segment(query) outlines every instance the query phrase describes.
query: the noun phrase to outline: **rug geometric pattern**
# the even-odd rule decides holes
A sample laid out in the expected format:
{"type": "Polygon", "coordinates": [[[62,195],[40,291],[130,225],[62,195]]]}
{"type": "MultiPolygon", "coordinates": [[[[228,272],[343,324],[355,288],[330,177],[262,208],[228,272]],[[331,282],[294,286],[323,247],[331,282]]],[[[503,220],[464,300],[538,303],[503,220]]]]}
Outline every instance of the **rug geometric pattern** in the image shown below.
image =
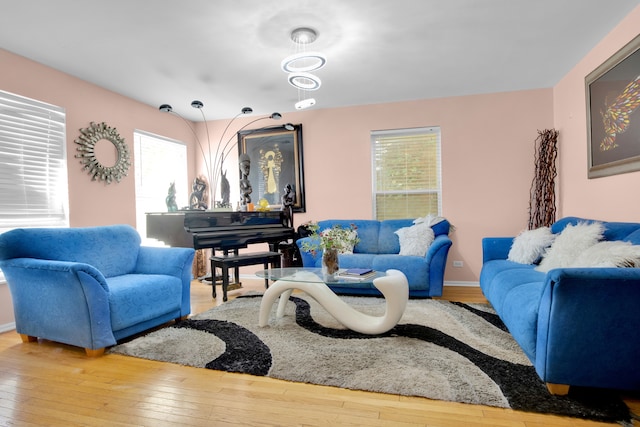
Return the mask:
{"type": "MultiPolygon", "coordinates": [[[[274,306],[268,327],[261,328],[257,325],[261,294],[245,295],[186,320],[114,347],[109,352],[199,367],[338,387],[501,407],[531,412],[549,413],[603,421],[629,422],[629,409],[614,392],[572,387],[568,396],[552,396],[527,359],[490,306],[482,304],[466,304],[435,300],[410,300],[399,324],[387,333],[376,335],[364,335],[344,328],[310,297],[302,293],[291,297],[283,318],[276,319],[274,306]]],[[[343,297],[348,303],[366,314],[382,315],[384,310],[383,299],[364,297],[343,297]]]]}

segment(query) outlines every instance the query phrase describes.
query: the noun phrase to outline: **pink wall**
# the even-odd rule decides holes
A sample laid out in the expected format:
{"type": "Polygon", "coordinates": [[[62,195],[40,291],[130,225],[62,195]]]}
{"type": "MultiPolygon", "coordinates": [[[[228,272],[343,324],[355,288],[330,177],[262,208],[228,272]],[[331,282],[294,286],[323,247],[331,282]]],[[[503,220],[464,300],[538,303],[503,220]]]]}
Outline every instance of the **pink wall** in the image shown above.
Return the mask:
{"type": "Polygon", "coordinates": [[[640,201],[635,195],[640,184],[640,172],[635,172],[594,179],[587,179],[587,139],[585,81],[586,76],[636,36],[640,27],[640,6],[633,11],[585,57],[577,65],[554,89],[554,122],[560,133],[559,170],[560,189],[559,196],[559,210],[563,216],[572,215],[605,220],[636,221],[640,220],[640,201]]]}
{"type": "MultiPolygon", "coordinates": [[[[552,89],[538,90],[383,104],[331,109],[318,109],[284,114],[280,123],[303,123],[305,188],[307,213],[295,215],[295,224],[299,225],[307,221],[331,218],[373,218],[370,131],[387,129],[440,126],[442,134],[443,215],[456,226],[445,279],[449,281],[477,281],[481,265],[481,238],[488,235],[512,235],[527,227],[529,190],[533,174],[533,146],[538,130],[552,127],[552,89]],[[464,261],[464,268],[451,268],[452,260],[464,261]]],[[[209,125],[212,142],[220,139],[214,130],[225,128],[227,121],[211,121],[209,125]]],[[[234,173],[231,183],[233,189],[237,188],[237,172],[234,173]]],[[[228,165],[236,165],[235,157],[228,159],[228,165]]],[[[230,198],[235,205],[238,192],[230,198]]],[[[238,127],[246,122],[238,120],[238,127]]]]}
{"type": "MultiPolygon", "coordinates": [[[[137,129],[181,140],[187,143],[193,143],[192,133],[179,118],[158,111],[158,109],[138,102],[0,49],[0,89],[63,107],[66,111],[66,123],[69,194],[69,209],[71,226],[87,226],[120,223],[126,223],[135,226],[135,183],[133,165],[128,174],[121,182],[108,185],[103,182],[93,181],[75,156],[77,144],[73,142],[80,134],[78,129],[88,127],[91,122],[104,122],[108,125],[115,128],[128,145],[133,163],[133,132],[137,129]]],[[[190,154],[189,163],[194,165],[193,154],[190,154]]]]}
{"type": "MultiPolygon", "coordinates": [[[[335,218],[372,218],[370,131],[377,130],[440,125],[442,132],[443,192],[443,214],[456,226],[450,260],[463,260],[464,268],[447,268],[447,281],[477,281],[481,264],[480,239],[487,235],[513,234],[526,226],[529,188],[533,171],[533,144],[538,130],[552,126],[552,90],[539,90],[372,105],[333,109],[316,109],[285,114],[281,122],[303,123],[307,213],[296,216],[296,225],[311,219],[335,218]]],[[[190,130],[176,117],[10,53],[0,50],[0,62],[10,65],[0,68],[1,89],[65,107],[67,114],[67,153],[69,169],[70,209],[71,226],[123,223],[135,224],[135,191],[133,170],[118,184],[93,183],[74,157],[78,130],[93,121],[116,127],[132,149],[133,131],[138,129],[193,143],[190,130]]],[[[227,125],[226,121],[210,121],[211,141],[219,141],[219,131],[227,125]]],[[[229,158],[231,187],[237,189],[236,158],[229,158]]],[[[194,165],[201,163],[197,150],[190,150],[190,161],[194,165]]],[[[238,128],[256,117],[236,121],[238,128]]]]}

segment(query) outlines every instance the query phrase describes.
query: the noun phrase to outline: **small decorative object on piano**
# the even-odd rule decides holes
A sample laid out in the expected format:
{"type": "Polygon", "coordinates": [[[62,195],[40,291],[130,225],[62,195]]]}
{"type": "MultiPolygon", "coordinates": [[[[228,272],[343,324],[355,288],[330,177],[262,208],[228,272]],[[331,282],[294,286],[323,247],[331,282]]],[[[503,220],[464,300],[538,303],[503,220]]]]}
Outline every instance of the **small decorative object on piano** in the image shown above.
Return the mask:
{"type": "Polygon", "coordinates": [[[263,198],[258,201],[258,206],[256,209],[257,211],[264,212],[270,211],[270,209],[269,202],[264,198],[263,198]]]}

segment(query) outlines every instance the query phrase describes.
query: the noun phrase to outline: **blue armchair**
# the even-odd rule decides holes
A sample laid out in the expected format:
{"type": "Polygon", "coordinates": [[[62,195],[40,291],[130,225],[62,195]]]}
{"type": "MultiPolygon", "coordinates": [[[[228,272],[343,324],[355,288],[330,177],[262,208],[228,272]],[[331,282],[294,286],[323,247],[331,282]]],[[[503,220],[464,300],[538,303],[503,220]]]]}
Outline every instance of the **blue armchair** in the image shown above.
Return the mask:
{"type": "Polygon", "coordinates": [[[16,320],[16,329],[24,342],[35,341],[38,337],[84,348],[89,357],[104,354],[104,348],[113,345],[116,341],[175,319],[186,318],[190,312],[190,290],[191,272],[194,250],[189,248],[140,247],[141,239],[136,230],[128,225],[77,228],[46,228],[14,229],[0,235],[0,268],[6,277],[12,298],[16,320]]]}

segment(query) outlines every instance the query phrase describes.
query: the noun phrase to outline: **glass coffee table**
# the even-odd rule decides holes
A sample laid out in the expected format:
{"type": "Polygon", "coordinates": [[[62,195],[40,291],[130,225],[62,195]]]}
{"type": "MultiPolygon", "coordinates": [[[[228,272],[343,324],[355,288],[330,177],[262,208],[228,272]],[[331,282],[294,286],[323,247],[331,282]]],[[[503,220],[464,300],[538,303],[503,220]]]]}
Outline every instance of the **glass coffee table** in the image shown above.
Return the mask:
{"type": "Polygon", "coordinates": [[[408,283],[405,275],[400,270],[388,270],[384,272],[378,272],[374,277],[359,280],[360,283],[372,283],[384,295],[386,307],[384,315],[380,316],[373,316],[367,315],[351,307],[330,289],[327,284],[353,283],[353,279],[342,278],[338,275],[335,280],[325,282],[320,268],[275,268],[255,273],[260,277],[274,281],[265,292],[262,299],[259,318],[259,326],[264,327],[268,325],[271,309],[276,299],[280,298],[276,314],[277,318],[283,316],[285,307],[293,290],[298,289],[303,291],[312,297],[339,322],[351,330],[365,334],[380,334],[386,332],[395,326],[403,315],[408,299],[408,283]]]}

